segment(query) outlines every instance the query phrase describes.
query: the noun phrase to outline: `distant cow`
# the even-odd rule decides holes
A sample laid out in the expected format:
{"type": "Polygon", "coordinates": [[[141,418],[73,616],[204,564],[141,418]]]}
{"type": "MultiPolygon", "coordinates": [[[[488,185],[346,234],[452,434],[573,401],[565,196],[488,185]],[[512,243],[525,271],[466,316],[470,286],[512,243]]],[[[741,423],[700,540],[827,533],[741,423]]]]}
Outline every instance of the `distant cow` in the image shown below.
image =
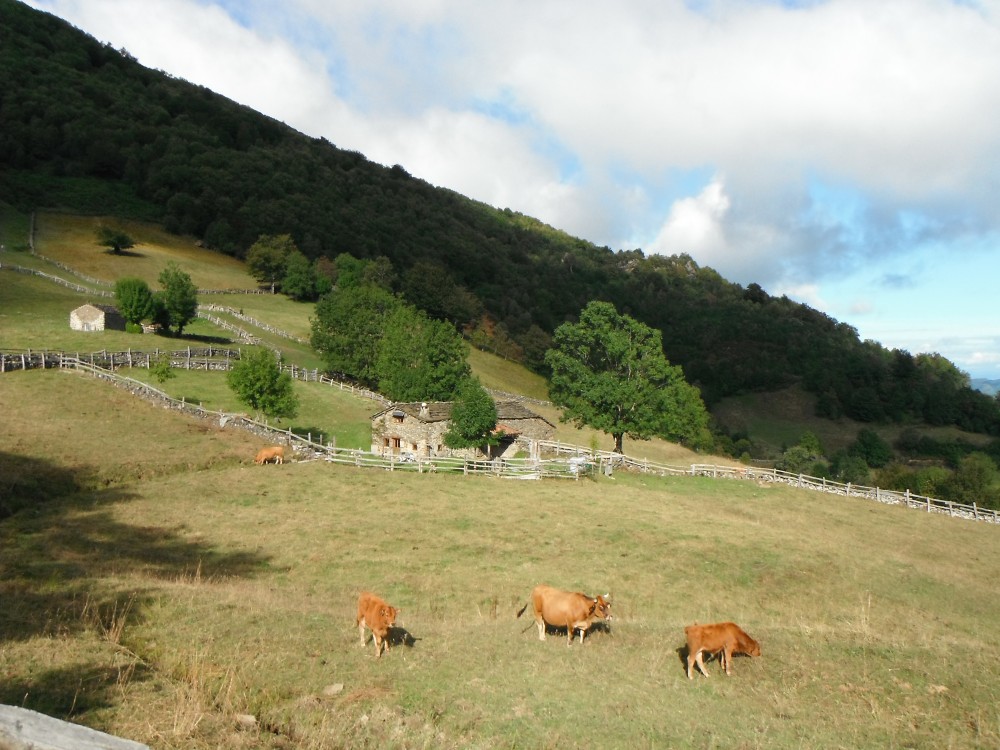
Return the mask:
{"type": "Polygon", "coordinates": [[[284,460],[284,446],[274,446],[272,447],[262,448],[257,454],[254,460],[254,464],[262,465],[273,460],[277,464],[282,464],[284,460]]]}
{"type": "Polygon", "coordinates": [[[356,623],[358,627],[362,646],[366,644],[365,627],[372,631],[377,657],[381,656],[383,643],[387,651],[389,648],[389,633],[400,610],[387,604],[383,599],[370,592],[362,592],[359,597],[356,623]]]}
{"type": "Polygon", "coordinates": [[[685,628],[688,652],[687,657],[687,676],[693,680],[693,665],[697,665],[704,676],[708,676],[702,657],[703,653],[712,654],[721,653],[722,665],[726,674],[731,674],[730,669],[731,658],[734,653],[742,653],[752,656],[761,656],[760,645],[737,625],[731,622],[701,625],[695,624],[685,628]]]}
{"type": "Polygon", "coordinates": [[[571,645],[575,631],[580,630],[580,642],[583,643],[585,632],[596,619],[612,619],[610,607],[609,595],[593,597],[584,594],[565,591],[542,584],[533,589],[529,602],[517,612],[517,617],[521,616],[527,608],[529,604],[533,605],[534,615],[540,640],[545,640],[546,624],[556,627],[567,627],[567,646],[571,645]]]}

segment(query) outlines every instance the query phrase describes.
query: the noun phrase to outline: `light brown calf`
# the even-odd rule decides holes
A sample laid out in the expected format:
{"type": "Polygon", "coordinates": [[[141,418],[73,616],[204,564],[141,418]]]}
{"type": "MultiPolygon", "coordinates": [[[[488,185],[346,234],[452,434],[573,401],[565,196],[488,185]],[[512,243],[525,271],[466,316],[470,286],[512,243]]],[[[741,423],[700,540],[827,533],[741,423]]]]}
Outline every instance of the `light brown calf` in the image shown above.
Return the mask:
{"type": "Polygon", "coordinates": [[[272,447],[262,448],[257,454],[254,460],[254,464],[262,465],[272,460],[277,464],[282,464],[284,460],[284,446],[274,446],[272,447]]]}
{"type": "Polygon", "coordinates": [[[701,625],[695,624],[685,628],[687,644],[687,676],[693,680],[693,665],[697,665],[704,676],[708,676],[702,657],[703,653],[712,654],[721,653],[721,660],[725,673],[729,676],[731,658],[734,653],[742,653],[752,656],[761,656],[760,645],[737,625],[731,622],[701,625]]]}
{"type": "Polygon", "coordinates": [[[383,599],[370,592],[362,592],[359,597],[356,623],[358,627],[362,646],[366,644],[365,628],[371,629],[376,649],[376,657],[380,659],[383,643],[387,652],[389,648],[389,633],[400,610],[387,604],[383,599]]]}

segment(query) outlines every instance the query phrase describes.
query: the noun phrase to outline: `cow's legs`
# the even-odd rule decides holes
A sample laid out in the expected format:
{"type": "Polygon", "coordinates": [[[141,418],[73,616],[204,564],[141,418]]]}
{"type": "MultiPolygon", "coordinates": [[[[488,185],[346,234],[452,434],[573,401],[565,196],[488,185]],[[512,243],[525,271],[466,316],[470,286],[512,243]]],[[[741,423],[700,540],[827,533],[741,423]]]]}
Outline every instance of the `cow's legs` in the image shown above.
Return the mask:
{"type": "Polygon", "coordinates": [[[544,641],[546,640],[545,628],[545,624],[544,619],[540,616],[536,616],[536,625],[538,629],[539,636],[539,640],[544,641]]]}
{"type": "Polygon", "coordinates": [[[360,640],[361,645],[364,646],[366,642],[365,632],[365,628],[366,624],[364,618],[360,618],[358,621],[359,634],[360,640]]]}
{"type": "Polygon", "coordinates": [[[695,656],[696,663],[698,667],[704,676],[708,677],[709,675],[705,666],[703,659],[703,651],[699,650],[695,656]]]}
{"type": "Polygon", "coordinates": [[[731,675],[730,666],[732,655],[733,649],[729,646],[725,646],[722,651],[722,657],[723,667],[726,675],[731,675]]]}

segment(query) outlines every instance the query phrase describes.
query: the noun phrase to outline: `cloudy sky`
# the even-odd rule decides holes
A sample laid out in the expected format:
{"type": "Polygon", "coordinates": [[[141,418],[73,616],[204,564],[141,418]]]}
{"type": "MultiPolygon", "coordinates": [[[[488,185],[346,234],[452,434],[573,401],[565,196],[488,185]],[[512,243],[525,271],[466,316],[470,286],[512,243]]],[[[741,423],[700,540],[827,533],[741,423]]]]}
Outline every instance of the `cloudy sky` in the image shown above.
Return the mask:
{"type": "Polygon", "coordinates": [[[401,164],[413,175],[501,208],[509,207],[604,246],[666,254],[686,253],[739,284],[758,283],[769,292],[807,303],[890,348],[941,353],[973,377],[1000,377],[1000,0],[510,0],[27,0],[117,48],[125,48],[143,64],[216,91],[308,133],[387,165],[401,164]]]}

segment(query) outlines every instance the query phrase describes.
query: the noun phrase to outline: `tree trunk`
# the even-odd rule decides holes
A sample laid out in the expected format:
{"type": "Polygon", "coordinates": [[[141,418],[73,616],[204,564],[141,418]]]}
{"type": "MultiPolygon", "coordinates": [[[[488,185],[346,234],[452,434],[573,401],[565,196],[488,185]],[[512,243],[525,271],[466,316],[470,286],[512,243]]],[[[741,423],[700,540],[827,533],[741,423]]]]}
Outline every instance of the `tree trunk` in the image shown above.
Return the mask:
{"type": "Polygon", "coordinates": [[[623,454],[623,433],[613,433],[615,444],[614,452],[618,453],[623,454]]]}

